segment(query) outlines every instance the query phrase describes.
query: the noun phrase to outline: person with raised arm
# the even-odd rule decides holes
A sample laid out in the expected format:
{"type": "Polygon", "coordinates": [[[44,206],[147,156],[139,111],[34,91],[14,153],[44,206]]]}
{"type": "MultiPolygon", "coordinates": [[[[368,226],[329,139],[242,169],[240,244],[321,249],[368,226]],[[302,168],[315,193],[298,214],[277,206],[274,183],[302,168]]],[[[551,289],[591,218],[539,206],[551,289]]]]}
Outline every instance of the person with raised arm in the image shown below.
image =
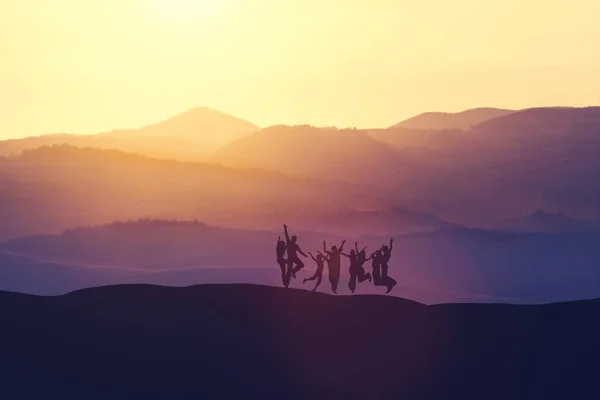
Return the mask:
{"type": "Polygon", "coordinates": [[[341,264],[340,256],[343,250],[343,247],[346,241],[344,240],[338,249],[334,244],[329,252],[327,249],[326,242],[323,242],[323,247],[324,253],[328,254],[328,260],[329,278],[331,286],[331,290],[336,294],[340,276],[341,264]]]}
{"type": "MultiPolygon", "coordinates": [[[[356,288],[356,272],[357,266],[356,268],[357,260],[357,255],[356,250],[352,249],[349,254],[343,253],[343,252],[340,254],[348,258],[349,258],[350,262],[349,269],[349,275],[350,277],[348,286],[352,293],[354,293],[356,288]]],[[[356,243],[355,246],[356,248],[356,243]]]]}
{"type": "Polygon", "coordinates": [[[391,238],[389,246],[383,245],[381,249],[381,264],[382,278],[382,282],[388,289],[386,293],[389,293],[393,287],[397,285],[397,281],[392,278],[388,276],[388,268],[389,268],[388,264],[391,257],[391,253],[393,246],[393,238],[391,238]]]}
{"type": "Polygon", "coordinates": [[[366,245],[359,253],[356,246],[357,251],[356,272],[356,277],[359,283],[363,283],[367,279],[370,283],[372,279],[371,273],[366,273],[364,267],[365,262],[372,259],[373,255],[370,255],[367,259],[366,254],[366,245]]]}
{"type": "Polygon", "coordinates": [[[312,277],[303,279],[303,283],[306,283],[308,281],[317,280],[315,287],[314,286],[313,291],[316,291],[317,287],[320,285],[324,268],[324,262],[328,260],[328,256],[324,256],[319,250],[316,259],[311,252],[308,253],[313,260],[314,260],[317,265],[317,269],[315,273],[312,277]]]}
{"type": "Polygon", "coordinates": [[[276,247],[277,262],[281,269],[281,274],[283,286],[287,288],[289,284],[290,279],[286,269],[287,260],[284,258],[286,250],[286,243],[281,238],[281,236],[279,236],[276,247]]]}
{"type": "Polygon", "coordinates": [[[382,281],[381,270],[381,250],[379,249],[372,253],[370,257],[372,261],[372,281],[375,286],[385,286],[382,281]]]}
{"type": "Polygon", "coordinates": [[[287,225],[284,223],[284,230],[286,241],[286,247],[288,259],[287,260],[288,269],[288,273],[291,277],[296,278],[296,273],[304,267],[304,263],[297,257],[299,252],[304,258],[308,257],[302,250],[297,243],[297,237],[294,235],[290,238],[287,225]]]}

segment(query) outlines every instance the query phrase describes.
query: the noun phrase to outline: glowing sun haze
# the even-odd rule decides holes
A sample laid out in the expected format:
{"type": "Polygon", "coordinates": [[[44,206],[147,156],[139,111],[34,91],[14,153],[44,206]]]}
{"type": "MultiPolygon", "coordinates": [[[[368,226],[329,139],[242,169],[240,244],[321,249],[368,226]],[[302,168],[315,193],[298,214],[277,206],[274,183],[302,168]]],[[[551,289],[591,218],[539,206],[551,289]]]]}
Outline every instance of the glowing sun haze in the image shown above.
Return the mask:
{"type": "Polygon", "coordinates": [[[196,106],[209,106],[264,126],[277,123],[349,126],[387,126],[423,111],[455,111],[482,106],[513,108],[554,105],[599,105],[600,97],[600,3],[596,0],[506,0],[502,1],[460,0],[451,1],[357,0],[0,0],[0,138],[56,132],[92,133],[117,128],[139,127],[196,106]]]}

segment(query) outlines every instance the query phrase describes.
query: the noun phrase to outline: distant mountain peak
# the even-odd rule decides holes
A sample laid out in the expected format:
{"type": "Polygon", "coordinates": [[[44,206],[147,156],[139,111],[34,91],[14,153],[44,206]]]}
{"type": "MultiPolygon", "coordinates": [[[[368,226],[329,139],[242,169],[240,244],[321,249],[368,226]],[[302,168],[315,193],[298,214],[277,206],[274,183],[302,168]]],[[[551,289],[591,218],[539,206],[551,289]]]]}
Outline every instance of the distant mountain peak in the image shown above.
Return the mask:
{"type": "Polygon", "coordinates": [[[218,128],[226,130],[237,130],[249,133],[258,130],[259,127],[249,122],[242,119],[223,112],[206,107],[194,107],[160,122],[148,125],[139,131],[149,130],[166,129],[189,130],[200,128],[218,128]]]}

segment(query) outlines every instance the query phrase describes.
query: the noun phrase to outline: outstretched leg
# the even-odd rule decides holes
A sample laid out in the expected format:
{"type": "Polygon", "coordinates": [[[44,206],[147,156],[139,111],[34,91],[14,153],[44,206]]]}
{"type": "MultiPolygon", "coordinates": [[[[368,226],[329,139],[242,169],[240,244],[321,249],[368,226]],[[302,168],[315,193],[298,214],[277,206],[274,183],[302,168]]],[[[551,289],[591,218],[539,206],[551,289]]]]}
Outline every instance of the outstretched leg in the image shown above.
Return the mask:
{"type": "Polygon", "coordinates": [[[318,271],[311,277],[307,278],[306,277],[303,281],[303,283],[307,283],[305,282],[310,281],[317,279],[318,277],[320,280],[320,275],[318,271]]]}
{"type": "Polygon", "coordinates": [[[386,294],[390,292],[397,284],[397,281],[396,281],[392,278],[388,276],[386,278],[386,283],[387,289],[386,294]]]}
{"type": "Polygon", "coordinates": [[[300,271],[303,267],[304,269],[304,263],[298,258],[297,257],[294,261],[296,265],[297,266],[293,268],[292,273],[292,274],[294,277],[295,278],[296,273],[300,271]]]}
{"type": "Polygon", "coordinates": [[[313,291],[317,291],[316,290],[319,286],[321,284],[322,276],[320,273],[318,276],[317,282],[313,290],[313,291]]]}
{"type": "Polygon", "coordinates": [[[364,268],[360,268],[358,271],[357,278],[359,283],[361,283],[365,281],[365,280],[369,280],[370,283],[371,281],[371,274],[369,273],[365,273],[365,272],[364,268]]]}

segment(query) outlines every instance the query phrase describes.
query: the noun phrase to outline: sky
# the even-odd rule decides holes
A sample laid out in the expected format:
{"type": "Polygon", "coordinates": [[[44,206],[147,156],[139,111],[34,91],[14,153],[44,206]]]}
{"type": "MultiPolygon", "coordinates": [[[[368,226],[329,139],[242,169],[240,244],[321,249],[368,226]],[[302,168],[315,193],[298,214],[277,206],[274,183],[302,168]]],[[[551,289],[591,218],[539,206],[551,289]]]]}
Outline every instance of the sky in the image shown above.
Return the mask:
{"type": "Polygon", "coordinates": [[[420,0],[0,0],[0,139],[50,133],[94,133],[120,128],[133,128],[159,121],[196,106],[206,106],[243,118],[261,126],[283,123],[346,127],[385,127],[427,110],[453,112],[483,106],[517,109],[540,106],[600,106],[600,2],[596,0],[420,0]]]}

